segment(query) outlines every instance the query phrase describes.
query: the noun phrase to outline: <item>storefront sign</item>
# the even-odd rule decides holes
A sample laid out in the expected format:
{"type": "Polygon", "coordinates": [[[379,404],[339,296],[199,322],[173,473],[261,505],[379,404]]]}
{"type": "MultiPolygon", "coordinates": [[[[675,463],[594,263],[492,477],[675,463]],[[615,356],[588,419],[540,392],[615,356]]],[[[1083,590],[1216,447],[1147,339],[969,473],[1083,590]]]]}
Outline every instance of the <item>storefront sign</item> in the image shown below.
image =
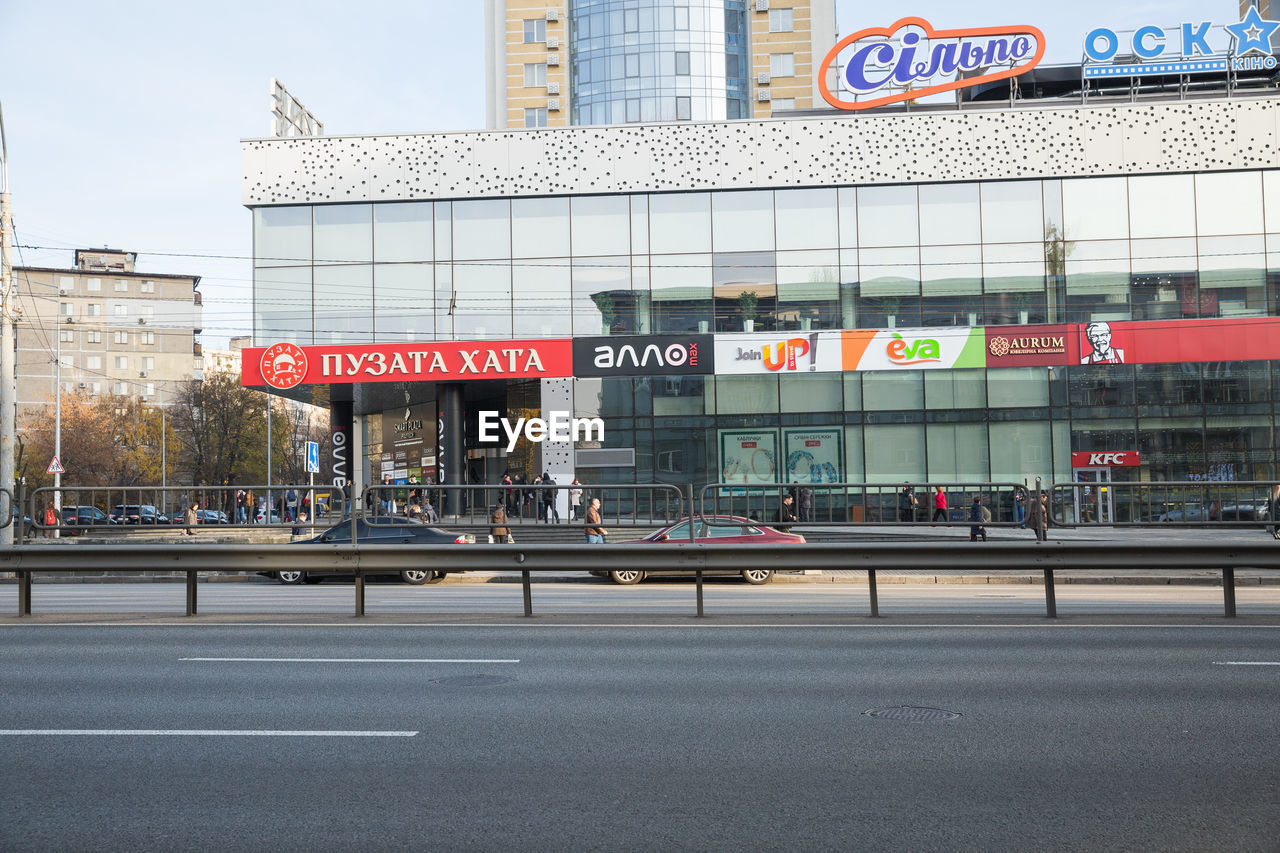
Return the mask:
{"type": "Polygon", "coordinates": [[[715,373],[720,374],[783,374],[818,372],[840,372],[842,362],[841,332],[825,332],[803,333],[775,332],[777,333],[721,334],[714,335],[715,373]]]}
{"type": "Polygon", "coordinates": [[[1117,31],[1104,27],[1093,29],[1084,37],[1085,78],[1130,77],[1157,74],[1187,74],[1274,69],[1278,65],[1269,43],[1280,22],[1261,18],[1256,6],[1252,6],[1241,22],[1222,26],[1230,43],[1217,50],[1209,45],[1214,24],[1209,20],[1167,28],[1157,25],[1139,26],[1123,41],[1117,31]],[[1136,57],[1135,62],[1115,63],[1116,55],[1136,57]]]}
{"type": "Polygon", "coordinates": [[[823,99],[837,109],[860,110],[1025,74],[1039,63],[1045,51],[1045,37],[1039,29],[1026,25],[935,30],[929,22],[919,17],[906,17],[887,28],[866,28],[843,38],[827,53],[816,74],[823,99]],[[842,72],[837,75],[843,89],[859,97],[886,90],[890,93],[864,100],[843,100],[831,92],[827,84],[828,72],[847,48],[852,48],[842,72]]]}
{"type": "Polygon", "coordinates": [[[515,379],[536,378],[561,378],[573,375],[571,345],[569,339],[543,339],[537,340],[474,341],[415,344],[378,344],[299,347],[291,344],[275,344],[263,350],[246,349],[242,358],[242,386],[271,385],[280,388],[289,388],[299,384],[458,380],[473,378],[515,379]],[[270,379],[264,364],[272,352],[270,379]]]}
{"type": "Polygon", "coordinates": [[[1136,467],[1140,465],[1140,451],[1123,451],[1121,452],[1071,452],[1072,468],[1097,467],[1136,467]]]}
{"type": "Polygon", "coordinates": [[[843,482],[843,430],[839,428],[824,429],[784,429],[785,471],[785,482],[806,484],[833,483],[843,482]]]}
{"type": "Polygon", "coordinates": [[[845,370],[950,369],[986,366],[983,349],[985,341],[983,327],[945,327],[918,329],[861,330],[843,333],[843,364],[845,370]]]}
{"type": "Polygon", "coordinates": [[[639,336],[610,336],[573,338],[573,375],[577,377],[687,375],[714,374],[715,356],[712,335],[643,335],[639,336]]]}
{"type": "Polygon", "coordinates": [[[1078,349],[1073,332],[1074,328],[1066,325],[1028,325],[1020,326],[986,327],[985,331],[986,341],[986,363],[987,367],[1047,366],[1064,364],[1075,360],[1078,349]]]}

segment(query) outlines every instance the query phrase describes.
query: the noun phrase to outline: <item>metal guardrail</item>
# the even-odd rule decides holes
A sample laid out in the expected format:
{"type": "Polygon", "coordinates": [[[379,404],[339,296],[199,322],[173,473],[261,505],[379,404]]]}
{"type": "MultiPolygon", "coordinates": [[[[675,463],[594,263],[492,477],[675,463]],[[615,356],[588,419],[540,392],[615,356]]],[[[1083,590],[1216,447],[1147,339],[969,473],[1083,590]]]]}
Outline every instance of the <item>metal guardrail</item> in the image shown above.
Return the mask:
{"type": "Polygon", "coordinates": [[[1050,496],[1051,522],[1059,526],[1077,526],[1144,527],[1154,525],[1173,525],[1199,527],[1254,527],[1276,525],[1276,503],[1280,498],[1280,481],[1097,481],[1091,482],[1056,483],[1044,487],[1050,496]]]}
{"type": "Polygon", "coordinates": [[[933,491],[940,485],[947,500],[944,524],[967,526],[969,507],[976,496],[990,512],[991,520],[982,523],[987,526],[1016,526],[1024,520],[1017,517],[1015,495],[1019,490],[1028,495],[1030,488],[1020,483],[968,482],[929,482],[877,483],[768,483],[761,484],[717,483],[705,485],[698,491],[699,516],[737,516],[749,518],[763,524],[819,524],[825,526],[934,526],[933,491]],[[797,522],[778,522],[776,513],[786,494],[793,495],[797,522]],[[915,496],[916,503],[911,505],[903,500],[904,490],[915,496]],[[803,491],[808,491],[809,511],[802,511],[803,491]]]}
{"type": "Polygon", "coordinates": [[[696,615],[704,616],[703,573],[710,570],[739,571],[746,566],[795,571],[800,560],[806,568],[867,571],[871,616],[880,616],[876,580],[877,570],[932,568],[963,573],[1041,571],[1044,579],[1047,618],[1057,617],[1054,570],[1089,571],[1160,568],[1222,571],[1225,617],[1236,617],[1235,576],[1236,568],[1280,569],[1280,549],[1270,542],[1189,544],[1065,542],[1000,542],[977,548],[958,548],[951,542],[862,543],[855,547],[833,543],[808,544],[801,552],[795,545],[687,544],[647,545],[409,546],[403,545],[313,546],[304,550],[273,545],[192,545],[176,549],[126,544],[89,550],[20,545],[0,552],[0,570],[18,573],[20,617],[31,615],[33,575],[117,570],[186,573],[186,615],[198,615],[197,582],[200,572],[258,573],[295,569],[302,560],[312,569],[350,572],[355,575],[355,616],[365,615],[365,574],[421,568],[424,563],[454,571],[521,571],[525,616],[532,616],[531,573],[598,570],[604,560],[611,569],[681,569],[696,572],[696,615]]]}

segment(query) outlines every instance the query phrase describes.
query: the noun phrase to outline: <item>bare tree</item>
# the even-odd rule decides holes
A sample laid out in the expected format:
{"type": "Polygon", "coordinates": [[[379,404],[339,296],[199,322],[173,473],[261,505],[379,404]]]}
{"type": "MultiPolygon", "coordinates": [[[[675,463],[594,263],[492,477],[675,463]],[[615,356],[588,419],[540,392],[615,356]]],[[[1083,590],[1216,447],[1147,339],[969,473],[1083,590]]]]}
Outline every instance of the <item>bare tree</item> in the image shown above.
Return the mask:
{"type": "Polygon", "coordinates": [[[243,387],[233,375],[212,372],[206,379],[187,382],[179,393],[177,401],[170,409],[170,419],[179,443],[179,467],[192,483],[210,485],[259,482],[265,481],[266,396],[261,392],[243,387]]]}

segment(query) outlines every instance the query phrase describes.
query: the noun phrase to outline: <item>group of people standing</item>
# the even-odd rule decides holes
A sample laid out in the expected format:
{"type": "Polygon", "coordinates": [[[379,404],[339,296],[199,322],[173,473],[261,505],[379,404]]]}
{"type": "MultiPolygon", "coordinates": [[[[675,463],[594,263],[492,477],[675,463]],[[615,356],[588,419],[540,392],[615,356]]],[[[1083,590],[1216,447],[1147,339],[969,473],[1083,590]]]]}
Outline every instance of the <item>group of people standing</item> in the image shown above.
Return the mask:
{"type": "MultiPolygon", "coordinates": [[[[1013,494],[1013,509],[1014,521],[1024,528],[1029,527],[1034,531],[1037,541],[1045,541],[1050,512],[1047,492],[1041,490],[1037,498],[1028,494],[1026,490],[1019,488],[1013,494]]],[[[985,525],[991,521],[991,510],[983,504],[982,496],[975,495],[966,516],[970,526],[970,541],[989,541],[985,525]]],[[[904,485],[898,496],[898,521],[903,522],[915,522],[922,501],[910,483],[904,485]]],[[[939,521],[951,527],[947,494],[942,485],[937,485],[928,500],[932,507],[930,519],[931,526],[936,526],[939,521]]]]}
{"type": "MultiPolygon", "coordinates": [[[[557,483],[548,471],[528,481],[523,474],[512,474],[508,472],[502,476],[501,484],[504,488],[501,502],[508,517],[536,517],[546,523],[561,523],[557,495],[557,483]]],[[[578,478],[574,476],[569,489],[569,504],[570,520],[578,520],[582,505],[583,489],[578,478]]]]}

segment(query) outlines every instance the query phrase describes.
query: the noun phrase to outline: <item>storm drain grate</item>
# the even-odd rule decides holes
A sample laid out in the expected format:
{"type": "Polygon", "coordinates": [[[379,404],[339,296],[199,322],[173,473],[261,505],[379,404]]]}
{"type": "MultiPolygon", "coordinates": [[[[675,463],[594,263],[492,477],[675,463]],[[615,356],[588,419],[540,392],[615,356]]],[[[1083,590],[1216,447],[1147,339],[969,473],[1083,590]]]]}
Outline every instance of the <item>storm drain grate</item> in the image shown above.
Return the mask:
{"type": "Polygon", "coordinates": [[[870,709],[864,712],[865,715],[882,719],[911,722],[932,722],[952,720],[957,719],[962,716],[960,713],[943,709],[913,706],[897,706],[899,707],[878,708],[870,709]]]}
{"type": "Polygon", "coordinates": [[[510,682],[515,680],[509,677],[486,675],[460,675],[462,676],[445,677],[430,680],[436,684],[451,687],[482,687],[493,686],[510,682]]]}

